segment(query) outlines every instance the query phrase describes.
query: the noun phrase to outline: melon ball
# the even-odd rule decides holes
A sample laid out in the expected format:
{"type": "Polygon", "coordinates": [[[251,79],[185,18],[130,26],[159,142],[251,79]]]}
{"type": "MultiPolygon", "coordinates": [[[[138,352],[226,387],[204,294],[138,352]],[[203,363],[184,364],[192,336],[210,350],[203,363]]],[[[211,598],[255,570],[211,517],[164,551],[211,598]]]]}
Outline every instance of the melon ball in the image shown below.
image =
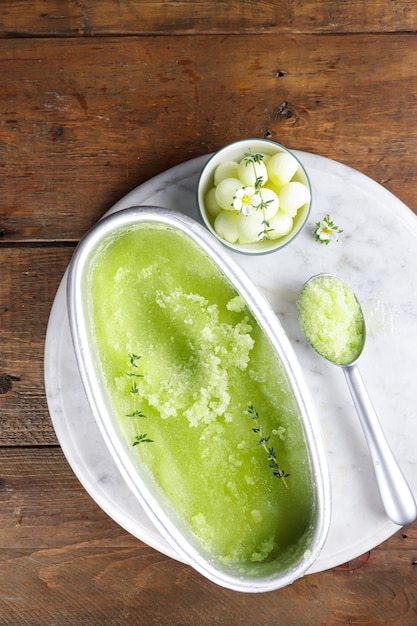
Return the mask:
{"type": "Polygon", "coordinates": [[[234,210],[233,203],[234,198],[238,189],[242,188],[242,182],[236,178],[232,177],[221,180],[215,189],[215,198],[218,204],[223,210],[227,210],[229,211],[234,210]]]}
{"type": "Polygon", "coordinates": [[[216,217],[222,209],[218,204],[215,195],[215,187],[212,187],[207,193],[205,197],[205,206],[207,211],[212,217],[216,217]]]}
{"type": "Polygon", "coordinates": [[[276,186],[281,186],[289,182],[295,174],[299,165],[294,156],[285,152],[280,152],[273,155],[268,161],[267,166],[266,165],[269,178],[276,186]]]}
{"type": "Polygon", "coordinates": [[[281,211],[277,211],[279,212],[269,221],[269,230],[268,235],[270,239],[277,239],[286,235],[290,233],[293,227],[293,220],[290,216],[286,214],[281,211]]]}
{"type": "Polygon", "coordinates": [[[247,186],[255,186],[256,180],[262,179],[262,186],[266,183],[268,179],[268,175],[266,166],[262,159],[260,162],[255,162],[253,161],[248,163],[246,158],[243,158],[240,162],[238,168],[238,176],[241,181],[247,186]]]}
{"type": "Polygon", "coordinates": [[[221,211],[217,216],[214,223],[214,228],[217,234],[222,238],[227,241],[231,243],[235,243],[239,237],[237,221],[238,221],[238,217],[236,212],[226,211],[221,211]]]}
{"type": "Polygon", "coordinates": [[[217,186],[221,180],[228,178],[238,178],[238,163],[234,161],[225,161],[219,164],[216,168],[214,172],[214,185],[217,186]]]}
{"type": "Polygon", "coordinates": [[[307,186],[299,182],[289,182],[280,189],[279,194],[280,209],[285,213],[291,217],[295,216],[299,208],[309,202],[311,198],[310,192],[307,186]]]}
{"type": "Polygon", "coordinates": [[[279,208],[279,198],[277,194],[272,189],[268,188],[262,188],[261,191],[262,202],[265,204],[265,208],[260,212],[266,217],[264,218],[268,220],[274,216],[277,212],[279,208]]]}
{"type": "Polygon", "coordinates": [[[237,227],[239,238],[239,243],[243,244],[257,242],[261,240],[264,229],[263,219],[264,219],[261,211],[255,211],[248,215],[240,214],[237,215],[237,227]]]}

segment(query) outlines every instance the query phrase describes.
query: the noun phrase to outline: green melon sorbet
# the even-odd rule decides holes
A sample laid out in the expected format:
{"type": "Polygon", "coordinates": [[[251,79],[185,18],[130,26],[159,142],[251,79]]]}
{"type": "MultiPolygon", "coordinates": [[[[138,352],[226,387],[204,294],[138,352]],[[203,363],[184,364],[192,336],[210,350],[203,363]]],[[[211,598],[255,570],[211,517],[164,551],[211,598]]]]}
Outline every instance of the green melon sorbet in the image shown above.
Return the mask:
{"type": "Polygon", "coordinates": [[[298,305],[300,325],[307,339],[313,348],[321,355],[332,362],[339,365],[345,365],[353,363],[360,356],[365,340],[365,325],[361,308],[353,290],[341,279],[335,276],[323,274],[312,278],[305,285],[300,293],[298,300],[298,305]]]}
{"type": "Polygon", "coordinates": [[[93,263],[89,278],[89,293],[93,340],[97,347],[102,378],[129,445],[143,439],[133,450],[143,464],[149,468],[162,491],[204,547],[218,558],[229,564],[266,562],[279,558],[285,568],[302,556],[310,539],[315,500],[310,461],[297,408],[283,368],[272,347],[242,299],[212,260],[187,235],[163,225],[141,224],[123,233],[105,245],[93,263]],[[270,437],[266,445],[273,449],[281,469],[290,475],[283,479],[275,476],[265,447],[259,444],[261,436],[270,437]],[[260,418],[255,422],[250,419],[249,404],[255,407],[260,418]],[[261,426],[261,433],[252,430],[261,426]]]}

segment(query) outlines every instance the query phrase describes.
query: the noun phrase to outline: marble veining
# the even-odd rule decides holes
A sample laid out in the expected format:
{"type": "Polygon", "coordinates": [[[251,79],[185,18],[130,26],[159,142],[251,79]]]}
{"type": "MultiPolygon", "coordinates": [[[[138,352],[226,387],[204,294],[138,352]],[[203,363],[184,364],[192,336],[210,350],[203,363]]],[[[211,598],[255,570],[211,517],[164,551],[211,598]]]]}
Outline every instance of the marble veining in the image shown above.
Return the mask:
{"type": "MultiPolygon", "coordinates": [[[[417,218],[403,203],[380,185],[351,168],[317,155],[295,151],[308,172],[312,185],[313,197],[312,210],[307,225],[300,235],[284,249],[262,257],[250,257],[225,250],[225,254],[231,254],[269,299],[292,343],[314,400],[321,424],[330,467],[333,499],[331,528],[324,548],[310,572],[321,571],[352,559],[381,543],[399,529],[384,514],[363,435],[341,370],[322,359],[306,344],[298,324],[295,299],[304,282],[312,275],[323,271],[338,274],[352,286],[363,306],[368,328],[367,346],[359,362],[359,367],[392,448],[413,490],[417,494],[417,218]],[[316,243],[312,234],[315,223],[327,214],[344,230],[338,243],[334,242],[327,246],[316,243]]],[[[48,326],[45,351],[45,381],[50,414],[63,451],[82,484],[103,510],[130,533],[169,556],[180,559],[158,532],[140,504],[131,493],[106,449],[85,397],[75,361],[66,313],[65,275],[53,304],[48,326]]],[[[208,157],[204,156],[184,163],[150,180],[123,197],[109,212],[136,205],[154,205],[177,210],[199,220],[196,204],[196,187],[199,173],[208,157]]]]}

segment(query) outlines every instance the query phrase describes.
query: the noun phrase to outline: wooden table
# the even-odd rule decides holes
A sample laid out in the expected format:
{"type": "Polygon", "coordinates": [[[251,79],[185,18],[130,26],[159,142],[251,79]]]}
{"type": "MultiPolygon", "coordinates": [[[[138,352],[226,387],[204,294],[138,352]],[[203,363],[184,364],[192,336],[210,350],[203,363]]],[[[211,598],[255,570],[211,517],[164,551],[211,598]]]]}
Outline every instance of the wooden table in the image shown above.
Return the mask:
{"type": "Polygon", "coordinates": [[[357,169],[386,187],[417,213],[417,4],[411,0],[205,0],[108,0],[83,2],[51,0],[3,0],[0,6],[0,268],[0,446],[0,621],[1,625],[215,624],[230,625],[365,625],[404,626],[417,624],[417,524],[401,529],[391,539],[360,558],[329,571],[308,576],[289,587],[264,595],[242,595],[213,585],[190,568],[160,554],[120,529],[83,490],[59,447],[47,408],[43,379],[43,349],[48,316],[59,283],[79,238],[115,201],[142,182],[172,166],[214,150],[235,139],[254,136],[271,138],[295,149],[321,154],[357,169]]]}

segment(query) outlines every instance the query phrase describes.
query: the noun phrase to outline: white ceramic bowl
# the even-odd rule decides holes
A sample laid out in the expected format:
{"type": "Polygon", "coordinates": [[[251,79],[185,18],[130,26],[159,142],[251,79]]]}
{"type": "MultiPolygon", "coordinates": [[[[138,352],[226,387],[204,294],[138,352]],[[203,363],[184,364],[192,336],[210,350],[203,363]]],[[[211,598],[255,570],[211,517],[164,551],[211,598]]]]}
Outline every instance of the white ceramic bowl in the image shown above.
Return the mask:
{"type": "MultiPolygon", "coordinates": [[[[299,160],[290,150],[275,142],[264,139],[251,138],[234,142],[222,148],[210,157],[200,175],[197,190],[197,203],[202,221],[212,234],[224,245],[237,252],[252,255],[264,254],[274,252],[285,247],[299,234],[306,222],[311,209],[311,186],[307,173],[299,160]],[[297,209],[290,232],[278,238],[246,243],[233,242],[224,238],[216,231],[215,224],[216,214],[207,208],[207,193],[215,187],[214,174],[217,167],[223,163],[233,161],[239,163],[243,158],[245,154],[249,152],[253,155],[260,153],[269,156],[279,153],[285,153],[291,156],[299,165],[289,182],[302,183],[307,189],[309,193],[309,199],[297,209]]],[[[247,186],[242,182],[242,188],[247,186]]]]}
{"type": "MultiPolygon", "coordinates": [[[[75,353],[81,377],[92,412],[103,436],[104,441],[128,485],[160,532],[182,559],[207,578],[224,587],[243,592],[263,592],[273,590],[291,583],[306,573],[321,551],[328,531],[331,507],[327,463],[317,418],[295,354],[285,333],[267,300],[251,282],[243,270],[225,253],[224,249],[201,224],[174,211],[149,207],[137,207],[117,212],[98,222],[77,247],[69,268],[67,290],[69,320],[75,353]],[[284,566],[277,556],[268,562],[241,564],[225,564],[223,560],[205,548],[189,526],[179,515],[149,469],[145,467],[137,448],[127,441],[113,402],[100,360],[97,333],[92,313],[92,273],[97,267],[101,276],[103,255],[114,242],[133,232],[138,253],[142,255],[141,233],[152,228],[176,233],[182,241],[190,241],[209,262],[214,265],[240,295],[276,354],[284,375],[295,420],[299,420],[312,488],[312,503],[302,533],[296,544],[290,546],[284,566]]],[[[112,336],[118,318],[103,316],[112,336]]],[[[128,266],[125,270],[137,273],[137,267],[128,266]]],[[[276,489],[285,489],[278,480],[276,489]]],[[[170,284],[168,296],[176,286],[170,284]]],[[[157,446],[157,436],[154,442],[146,445],[157,446]]],[[[126,240],[122,239],[124,251],[126,240]]],[[[140,287],[136,297],[140,298],[140,287]]],[[[161,297],[160,292],[154,298],[161,297]]]]}

